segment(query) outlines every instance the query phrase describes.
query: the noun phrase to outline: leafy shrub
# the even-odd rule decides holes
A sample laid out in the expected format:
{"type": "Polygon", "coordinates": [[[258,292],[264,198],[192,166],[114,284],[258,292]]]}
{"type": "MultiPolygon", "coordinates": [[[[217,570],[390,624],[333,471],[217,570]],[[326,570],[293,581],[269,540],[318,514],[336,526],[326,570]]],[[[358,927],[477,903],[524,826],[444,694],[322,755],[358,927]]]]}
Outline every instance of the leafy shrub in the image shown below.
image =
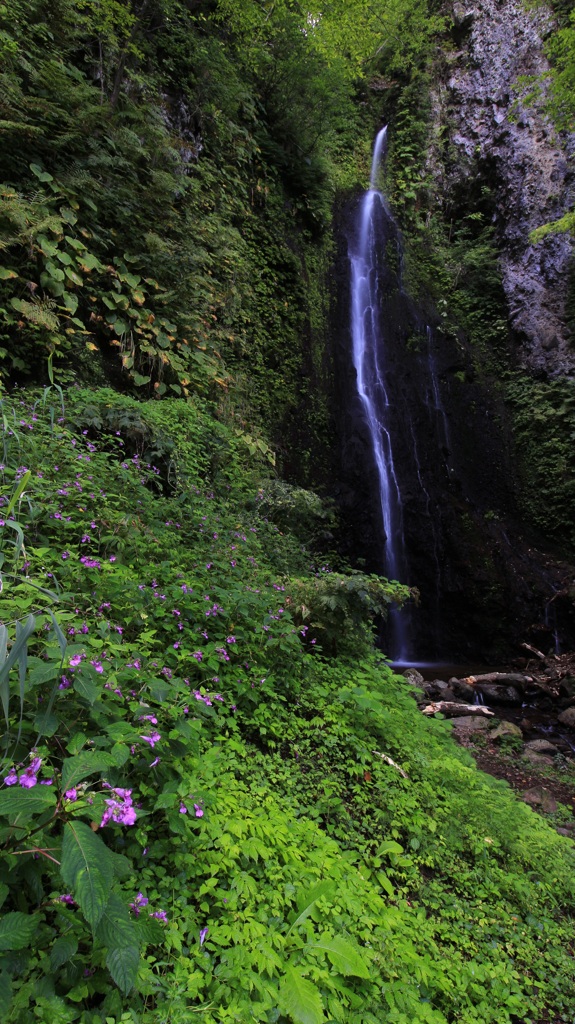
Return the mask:
{"type": "Polygon", "coordinates": [[[215,490],[203,452],[204,414],[190,408],[190,429],[181,439],[182,411],[138,410],[152,437],[160,421],[180,467],[168,494],[154,485],[157,471],[136,452],[123,454],[137,411],[131,401],[94,393],[90,412],[79,392],[72,396],[76,431],[63,419],[59,392],[54,387],[33,404],[25,394],[4,403],[2,566],[5,618],[0,638],[0,697],[5,718],[0,816],[1,851],[0,1000],[6,1024],[27,1024],[31,1012],[49,1022],[160,1024],[167,1017],[182,1024],[197,1010],[208,1023],[249,1020],[320,1024],[324,1021],[496,1024],[535,1015],[544,1004],[561,1013],[574,1011],[565,912],[572,908],[574,861],[571,847],[504,787],[478,774],[467,753],[451,745],[448,724],[424,720],[402,681],[370,654],[366,631],[372,612],[406,596],[404,588],[358,575],[303,575],[301,545],[256,514],[242,444],[229,433],[228,467],[233,484],[215,490]],[[299,594],[310,602],[328,637],[336,632],[343,655],[324,660],[297,618],[299,594]],[[95,411],[104,418],[96,440],[83,424],[95,411]]]}

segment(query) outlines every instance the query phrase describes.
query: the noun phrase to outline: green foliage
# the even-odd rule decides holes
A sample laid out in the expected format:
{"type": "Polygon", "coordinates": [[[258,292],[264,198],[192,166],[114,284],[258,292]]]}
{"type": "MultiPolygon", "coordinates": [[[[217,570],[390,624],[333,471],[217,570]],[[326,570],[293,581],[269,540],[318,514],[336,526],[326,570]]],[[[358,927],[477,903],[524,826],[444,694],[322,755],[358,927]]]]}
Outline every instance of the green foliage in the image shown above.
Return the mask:
{"type": "Polygon", "coordinates": [[[544,534],[568,551],[574,550],[575,538],[573,527],[575,506],[573,439],[575,432],[575,398],[572,381],[568,379],[545,381],[536,380],[526,374],[516,373],[511,375],[505,387],[505,395],[512,412],[522,485],[520,494],[522,509],[528,520],[544,534]]]}
{"type": "Polygon", "coordinates": [[[296,622],[304,624],[306,632],[310,627],[314,638],[311,642],[315,643],[317,639],[326,653],[344,652],[346,645],[357,653],[361,648],[364,639],[368,651],[373,637],[368,626],[377,617],[385,619],[391,606],[401,607],[411,598],[419,597],[416,590],[374,575],[368,575],[355,571],[346,575],[333,572],[325,565],[314,577],[290,581],[290,597],[288,603],[296,622]]]}
{"type": "Polygon", "coordinates": [[[297,509],[314,529],[322,506],[306,492],[259,489],[245,439],[209,418],[199,403],[139,403],[112,393],[71,391],[65,419],[54,387],[32,405],[24,394],[4,406],[4,529],[2,535],[6,651],[16,652],[9,673],[8,727],[4,737],[0,818],[1,900],[0,998],[6,1024],[27,1024],[31,1014],[62,1024],[120,1021],[159,1024],[166,1016],[182,1024],[196,1011],[209,1024],[238,1020],[390,1022],[492,1024],[535,1016],[544,1005],[558,1013],[574,1011],[567,937],[575,868],[571,846],[500,785],[479,775],[466,753],[452,746],[446,724],[422,718],[402,681],[370,653],[369,619],[405,597],[405,588],[366,576],[314,572],[302,543],[261,515],[262,499],[280,507],[302,538],[297,509]],[[324,657],[301,621],[304,596],[327,651],[324,657]],[[31,617],[35,627],[18,647],[17,626],[31,617]],[[207,450],[210,425],[217,437],[216,450],[207,450]],[[13,545],[17,521],[24,545],[13,545]]]}

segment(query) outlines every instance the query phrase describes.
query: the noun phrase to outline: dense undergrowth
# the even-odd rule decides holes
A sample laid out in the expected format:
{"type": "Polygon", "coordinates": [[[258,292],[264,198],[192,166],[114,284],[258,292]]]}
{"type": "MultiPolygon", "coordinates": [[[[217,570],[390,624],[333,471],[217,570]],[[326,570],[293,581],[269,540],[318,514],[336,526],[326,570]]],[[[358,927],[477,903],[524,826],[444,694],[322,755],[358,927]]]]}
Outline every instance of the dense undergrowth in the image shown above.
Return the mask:
{"type": "Polygon", "coordinates": [[[452,743],[447,723],[422,719],[405,683],[373,649],[371,622],[409,597],[404,587],[350,570],[326,551],[333,540],[333,510],[315,494],[271,478],[275,450],[306,481],[328,447],[329,416],[320,386],[327,315],[325,282],[334,245],[327,232],[335,190],[355,189],[368,173],[369,130],[378,106],[364,83],[385,66],[396,125],[389,166],[394,204],[422,241],[418,282],[451,297],[443,318],[490,343],[502,335],[492,235],[477,216],[461,223],[447,240],[441,225],[425,224],[422,174],[430,45],[444,22],[441,5],[416,0],[332,2],[315,24],[312,4],[161,0],[137,5],[119,0],[18,0],[0,6],[0,178],[0,373],[11,395],[2,399],[0,700],[4,731],[0,793],[0,1015],[7,1024],[186,1024],[260,1021],[272,1024],[499,1024],[573,1017],[571,922],[575,868],[572,847],[452,743]],[[92,389],[17,390],[14,385],[42,382],[48,352],[62,383],[89,382],[92,389]],[[107,383],[165,400],[138,401],[98,386],[107,383]]]}
{"type": "Polygon", "coordinates": [[[206,1021],[443,1023],[539,1020],[543,1010],[573,1015],[571,925],[575,865],[571,845],[515,798],[506,786],[482,775],[449,737],[449,725],[420,717],[408,687],[371,648],[370,619],[406,593],[396,585],[355,574],[335,573],[287,527],[301,516],[307,536],[322,536],[326,512],[312,494],[265,484],[265,457],[257,464],[246,443],[209,417],[199,402],[137,403],[109,392],[70,390],[63,409],[55,389],[33,400],[25,391],[4,402],[2,566],[4,618],[0,694],[7,719],[2,752],[1,833],[0,1006],[6,1024],[41,1019],[47,1024],[206,1021]]]}

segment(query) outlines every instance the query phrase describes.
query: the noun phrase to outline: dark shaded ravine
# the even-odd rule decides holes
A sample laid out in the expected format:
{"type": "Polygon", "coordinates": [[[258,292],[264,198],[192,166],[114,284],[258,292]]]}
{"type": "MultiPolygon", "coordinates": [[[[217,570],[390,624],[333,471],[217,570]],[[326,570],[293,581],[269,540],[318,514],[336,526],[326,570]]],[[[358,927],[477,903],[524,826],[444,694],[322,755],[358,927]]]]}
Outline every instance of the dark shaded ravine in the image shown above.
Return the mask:
{"type": "Polygon", "coordinates": [[[449,659],[495,663],[515,658],[524,641],[548,648],[558,635],[563,645],[575,647],[575,613],[568,589],[574,569],[545,550],[543,539],[533,536],[521,521],[516,502],[517,486],[513,442],[507,413],[495,383],[479,375],[465,338],[443,335],[432,312],[419,309],[404,290],[402,280],[402,238],[394,217],[373,183],[363,197],[350,199],[338,213],[339,255],[335,266],[332,358],[335,370],[333,413],[340,457],[334,492],[342,514],[346,544],[345,555],[368,570],[394,577],[420,590],[420,607],[404,614],[408,629],[394,624],[381,634],[381,649],[406,661],[449,659]],[[362,314],[363,342],[375,346],[358,371],[357,336],[357,305],[358,261],[365,265],[366,210],[368,202],[371,239],[367,275],[372,278],[362,314]],[[387,495],[391,508],[382,508],[387,495]]]}

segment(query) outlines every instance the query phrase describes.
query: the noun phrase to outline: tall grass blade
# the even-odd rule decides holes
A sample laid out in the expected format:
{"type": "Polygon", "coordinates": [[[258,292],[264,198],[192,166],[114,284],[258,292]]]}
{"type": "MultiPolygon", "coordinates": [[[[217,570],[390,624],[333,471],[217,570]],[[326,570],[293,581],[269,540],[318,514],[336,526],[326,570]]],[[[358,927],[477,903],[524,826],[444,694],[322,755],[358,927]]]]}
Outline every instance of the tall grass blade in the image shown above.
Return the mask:
{"type": "Polygon", "coordinates": [[[9,516],[16,504],[20,496],[26,487],[31,477],[31,471],[28,469],[19,482],[17,487],[7,507],[4,511],[5,517],[9,516]]]}
{"type": "Polygon", "coordinates": [[[9,706],[9,674],[12,667],[18,660],[23,652],[27,650],[27,643],[30,636],[35,629],[36,619],[34,615],[30,614],[21,628],[13,644],[9,654],[3,661],[0,661],[0,697],[2,702],[7,728],[9,728],[9,718],[8,714],[9,706]]]}

